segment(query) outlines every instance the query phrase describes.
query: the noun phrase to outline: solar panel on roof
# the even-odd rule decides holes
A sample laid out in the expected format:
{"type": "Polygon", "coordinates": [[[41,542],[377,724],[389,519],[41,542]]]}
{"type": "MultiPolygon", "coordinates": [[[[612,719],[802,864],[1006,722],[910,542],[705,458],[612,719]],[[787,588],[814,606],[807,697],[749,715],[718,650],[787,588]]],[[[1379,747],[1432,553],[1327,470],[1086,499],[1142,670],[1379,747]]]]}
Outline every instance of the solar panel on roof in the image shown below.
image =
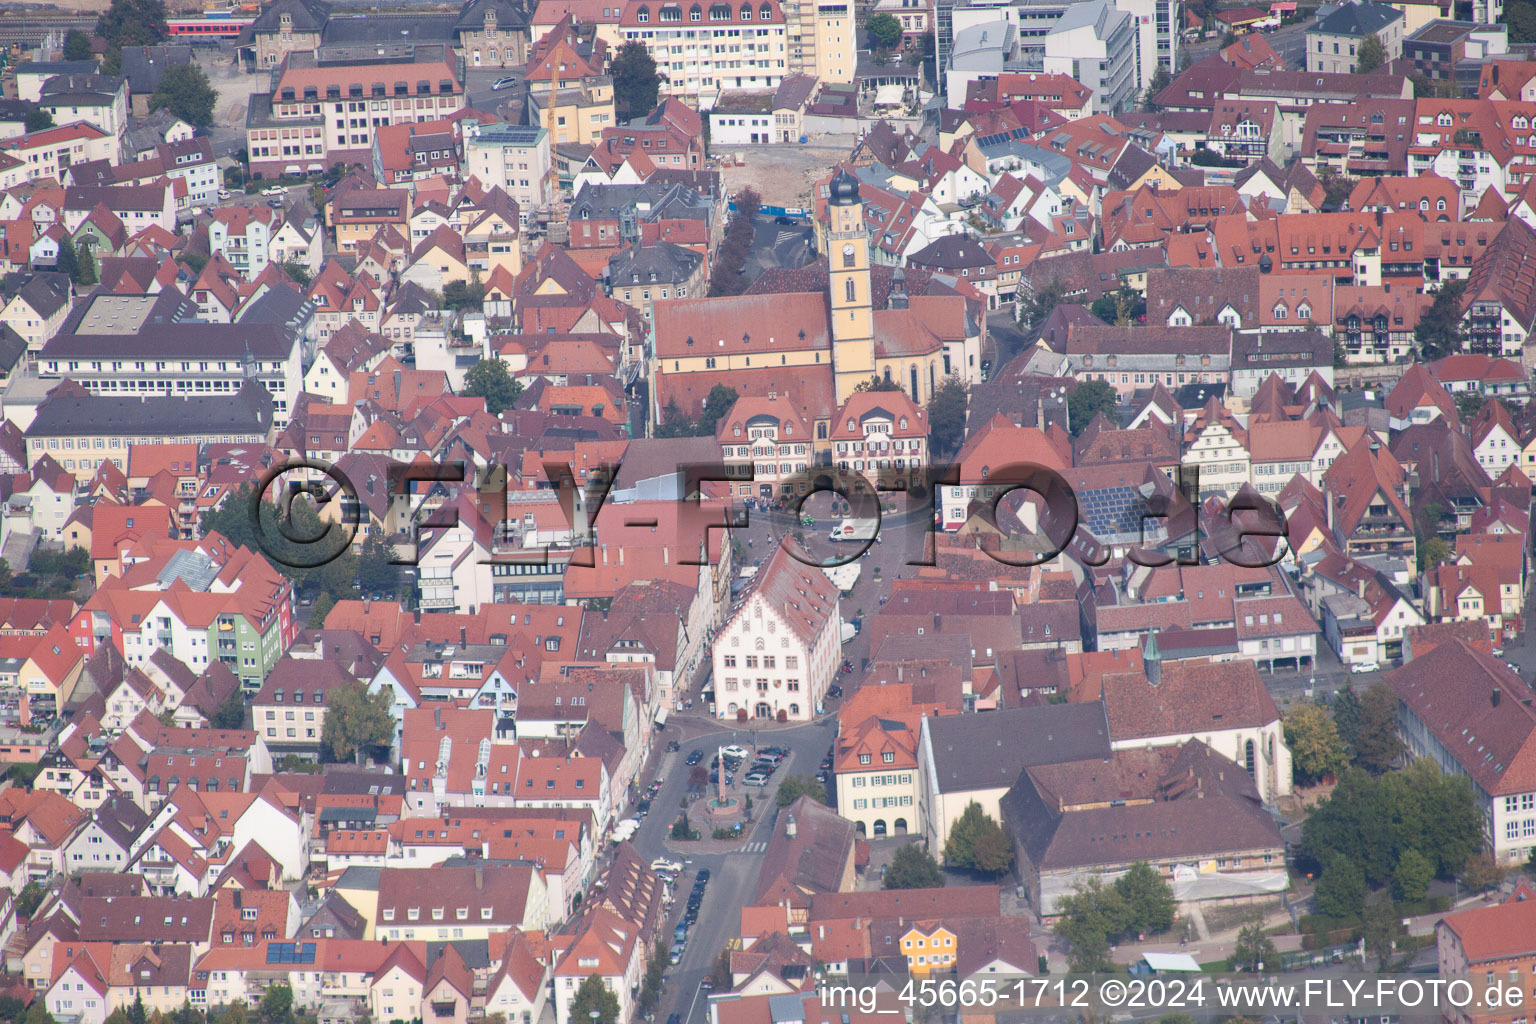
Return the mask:
{"type": "Polygon", "coordinates": [[[315,964],[316,943],[310,942],[304,943],[279,942],[268,944],[266,962],[270,964],[315,964]]]}

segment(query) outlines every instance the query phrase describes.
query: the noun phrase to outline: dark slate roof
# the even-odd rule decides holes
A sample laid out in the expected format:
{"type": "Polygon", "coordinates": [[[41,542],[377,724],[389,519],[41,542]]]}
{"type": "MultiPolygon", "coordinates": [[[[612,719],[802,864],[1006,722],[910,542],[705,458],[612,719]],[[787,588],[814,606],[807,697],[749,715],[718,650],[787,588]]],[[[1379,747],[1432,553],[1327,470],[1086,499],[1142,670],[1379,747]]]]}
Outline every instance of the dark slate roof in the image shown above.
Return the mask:
{"type": "Polygon", "coordinates": [[[908,262],[913,265],[936,270],[958,270],[964,268],[988,267],[995,265],[995,259],[989,255],[979,242],[965,235],[948,235],[934,241],[909,257],[908,262]]]}
{"type": "Polygon", "coordinates": [[[615,286],[652,283],[679,284],[687,281],[698,269],[704,257],[695,250],[664,241],[644,247],[634,245],[616,254],[610,261],[608,269],[610,283],[615,286]]]}
{"type": "Polygon", "coordinates": [[[940,716],[925,719],[938,791],[951,792],[1012,787],[1025,767],[1107,757],[1110,751],[1108,724],[1102,703],[1095,702],[1023,707],[970,715],[940,716]]]}
{"type": "Polygon", "coordinates": [[[6,302],[19,296],[44,318],[50,317],[69,302],[70,292],[70,283],[68,275],[50,272],[27,273],[13,272],[0,279],[0,291],[6,302]]]}
{"type": "Polygon", "coordinates": [[[98,808],[94,815],[95,823],[114,841],[126,851],[148,822],[150,817],[132,802],[126,794],[118,793],[110,798],[98,808]]]}
{"type": "Polygon", "coordinates": [[[323,31],[322,39],[325,46],[379,43],[399,43],[405,38],[417,43],[450,43],[453,39],[454,25],[452,16],[425,15],[398,16],[371,14],[332,14],[323,31]],[[403,31],[409,31],[409,37],[402,36],[403,31]]]}
{"type": "Polygon", "coordinates": [[[155,91],[166,68],[175,65],[192,63],[192,49],[190,45],[178,44],[150,46],[126,46],[122,47],[121,66],[122,74],[128,80],[130,92],[136,94],[149,94],[155,91]]]}
{"type": "Polygon", "coordinates": [[[1375,34],[1404,16],[1394,7],[1385,3],[1359,3],[1351,2],[1343,4],[1334,10],[1318,17],[1313,30],[1320,33],[1361,37],[1375,34]]]}
{"type": "Polygon", "coordinates": [[[1120,751],[1112,762],[1104,759],[1066,767],[1075,781],[1070,793],[1052,794],[1051,785],[1061,782],[1062,771],[1027,770],[1000,803],[1007,828],[1018,838],[1035,870],[1058,871],[1125,863],[1136,860],[1194,860],[1239,851],[1278,848],[1284,844],[1275,820],[1266,812],[1250,775],[1239,766],[1195,740],[1183,745],[1160,780],[1148,773],[1136,779],[1143,791],[1126,794],[1114,772],[1123,762],[1138,765],[1157,754],[1144,751],[1120,751]],[[1060,804],[1093,804],[1092,809],[1062,812],[1060,804]],[[1147,803],[1119,803],[1129,797],[1155,797],[1147,803]]]}
{"type": "Polygon", "coordinates": [[[469,0],[463,6],[455,23],[455,31],[468,32],[483,29],[485,16],[488,10],[494,10],[498,28],[528,28],[531,20],[527,6],[514,0],[469,0]]]}
{"type": "Polygon", "coordinates": [[[41,90],[41,103],[56,102],[67,102],[76,97],[100,98],[113,96],[124,83],[124,78],[91,73],[85,74],[61,74],[48,79],[43,84],[41,90]]]}
{"type": "Polygon", "coordinates": [[[8,373],[15,369],[27,350],[27,341],[8,325],[0,325],[0,371],[8,373]]]}
{"type": "Polygon", "coordinates": [[[324,28],[329,14],[329,6],[317,0],[276,0],[262,9],[249,30],[253,33],[276,33],[280,31],[282,15],[287,14],[291,16],[293,31],[303,33],[318,33],[324,28]]]}
{"type": "Polygon", "coordinates": [[[708,218],[711,205],[705,197],[681,185],[667,185],[648,182],[634,185],[610,185],[586,184],[572,203],[568,216],[569,220],[617,220],[621,210],[635,206],[640,212],[639,219],[668,218],[708,218]]]}
{"type": "Polygon", "coordinates": [[[77,386],[55,388],[42,402],[26,432],[28,437],[75,436],[95,430],[105,434],[131,434],[151,436],[175,436],[185,434],[266,434],[272,423],[273,407],[270,393],[260,383],[248,381],[236,396],[173,397],[169,396],[111,396],[84,394],[77,386]]]}
{"type": "Polygon", "coordinates": [[[95,60],[84,60],[80,61],[30,62],[17,66],[17,74],[40,75],[89,75],[99,70],[100,65],[95,60]]]}

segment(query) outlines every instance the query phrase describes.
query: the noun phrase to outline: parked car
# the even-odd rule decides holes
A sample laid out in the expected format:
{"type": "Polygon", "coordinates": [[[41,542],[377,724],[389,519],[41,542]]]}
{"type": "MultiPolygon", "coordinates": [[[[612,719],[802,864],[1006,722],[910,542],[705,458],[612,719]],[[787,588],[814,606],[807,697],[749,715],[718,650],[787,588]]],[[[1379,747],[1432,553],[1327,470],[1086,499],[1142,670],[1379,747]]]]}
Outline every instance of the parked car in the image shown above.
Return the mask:
{"type": "Polygon", "coordinates": [[[843,697],[843,690],[841,686],[834,684],[827,690],[827,696],[832,699],[837,699],[843,697]]]}
{"type": "Polygon", "coordinates": [[[754,771],[745,776],[743,785],[755,787],[764,787],[768,785],[770,776],[766,772],[760,771],[754,771]]]}
{"type": "Polygon", "coordinates": [[[721,752],[723,756],[739,759],[744,759],[749,756],[749,752],[744,748],[738,745],[732,745],[724,747],[721,752]]]}
{"type": "Polygon", "coordinates": [[[697,872],[696,879],[699,882],[707,883],[711,876],[710,870],[706,868],[702,868],[697,872]]]}
{"type": "Polygon", "coordinates": [[[261,195],[268,197],[279,196],[284,195],[286,190],[279,186],[270,186],[261,190],[261,195]]]}
{"type": "Polygon", "coordinates": [[[492,84],[492,90],[497,91],[502,90],[516,84],[520,80],[516,77],[505,77],[495,80],[492,84]]]}
{"type": "Polygon", "coordinates": [[[1351,672],[1357,674],[1371,673],[1379,671],[1380,667],[1378,663],[1373,660],[1368,662],[1358,663],[1351,665],[1351,672]]]}
{"type": "Polygon", "coordinates": [[[707,976],[700,981],[700,988],[704,991],[712,991],[714,987],[713,978],[709,976],[707,976]]]}
{"type": "Polygon", "coordinates": [[[779,225],[788,226],[796,226],[797,222],[795,219],[782,215],[775,218],[775,223],[779,225]]]}
{"type": "Polygon", "coordinates": [[[669,964],[674,965],[678,965],[682,959],[685,949],[684,945],[672,945],[669,955],[669,964]]]}
{"type": "Polygon", "coordinates": [[[770,746],[759,749],[759,756],[773,756],[780,760],[782,760],[788,756],[789,751],[783,748],[775,746],[770,746]]]}
{"type": "Polygon", "coordinates": [[[1493,647],[1490,653],[1496,658],[1503,657],[1504,651],[1502,647],[1493,647]]]}
{"type": "Polygon", "coordinates": [[[230,198],[232,194],[228,188],[220,188],[217,193],[218,198],[221,200],[226,200],[230,198]]]}
{"type": "Polygon", "coordinates": [[[661,871],[680,872],[683,866],[680,862],[667,859],[663,857],[653,861],[650,866],[653,871],[661,871]]]}
{"type": "Polygon", "coordinates": [[[651,808],[651,803],[649,799],[638,801],[636,808],[636,816],[643,819],[649,812],[651,808]]]}
{"type": "Polygon", "coordinates": [[[280,196],[268,199],[267,204],[271,209],[282,209],[284,205],[283,199],[280,196]]]}
{"type": "Polygon", "coordinates": [[[691,766],[699,764],[703,759],[704,755],[702,750],[695,749],[689,753],[686,759],[686,765],[691,766]]]}

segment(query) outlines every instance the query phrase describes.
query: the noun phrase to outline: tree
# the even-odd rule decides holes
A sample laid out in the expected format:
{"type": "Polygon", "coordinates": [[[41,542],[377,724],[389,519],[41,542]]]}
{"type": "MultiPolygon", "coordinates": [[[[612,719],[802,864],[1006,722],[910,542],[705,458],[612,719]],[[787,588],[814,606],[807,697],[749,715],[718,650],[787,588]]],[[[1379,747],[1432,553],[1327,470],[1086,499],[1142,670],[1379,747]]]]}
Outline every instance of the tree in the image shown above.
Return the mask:
{"type": "Polygon", "coordinates": [[[41,882],[31,881],[26,884],[17,898],[16,905],[17,913],[23,918],[29,918],[35,913],[47,894],[47,890],[41,882]]]}
{"type": "Polygon", "coordinates": [[[1080,885],[1073,894],[1063,897],[1058,904],[1060,916],[1053,930],[1070,944],[1069,969],[1072,973],[1088,973],[1113,969],[1108,954],[1111,941],[1127,931],[1127,914],[1123,901],[1112,885],[1106,888],[1098,877],[1090,877],[1087,882],[1080,885]]]}
{"type": "Polygon", "coordinates": [[[1360,866],[1347,856],[1339,852],[1330,860],[1314,890],[1314,900],[1319,913],[1332,918],[1358,918],[1362,912],[1366,893],[1366,882],[1360,866]]]}
{"type": "Polygon", "coordinates": [[[41,131],[54,126],[54,119],[51,112],[40,107],[33,105],[28,108],[25,115],[24,124],[25,131],[29,133],[41,131]]]}
{"type": "Polygon", "coordinates": [[[1059,302],[1064,300],[1066,292],[1065,286],[1059,279],[1053,278],[1049,284],[1018,301],[1017,307],[1020,325],[1029,329],[1037,328],[1059,302]]]}
{"type": "Polygon", "coordinates": [[[594,1024],[618,1024],[621,1012],[618,998],[608,987],[600,975],[594,974],[586,977],[576,991],[570,1005],[568,1019],[574,1021],[596,1020],[594,1024]],[[591,1015],[594,1010],[597,1014],[595,1019],[591,1015]]]}
{"type": "Polygon", "coordinates": [[[83,31],[79,29],[72,29],[67,32],[64,43],[63,52],[65,61],[81,61],[93,59],[90,37],[83,31]]]}
{"type": "Polygon", "coordinates": [[[623,120],[649,112],[656,106],[658,92],[662,79],[655,62],[644,43],[627,41],[610,63],[610,73],[613,83],[613,93],[618,116],[623,120]]]}
{"type": "Polygon", "coordinates": [[[1365,692],[1361,702],[1360,733],[1357,742],[1357,756],[1360,764],[1368,770],[1378,774],[1389,769],[1403,752],[1403,746],[1397,731],[1398,709],[1399,702],[1395,693],[1385,681],[1379,680],[1365,692]]]}
{"type": "Polygon", "coordinates": [[[1284,736],[1292,754],[1293,771],[1297,781],[1305,785],[1314,784],[1343,771],[1348,765],[1348,755],[1335,723],[1323,708],[1315,704],[1304,704],[1292,711],[1284,720],[1284,736]]]}
{"type": "Polygon", "coordinates": [[[1388,62],[1389,57],[1386,49],[1380,40],[1374,35],[1368,35],[1360,43],[1357,56],[1356,67],[1356,73],[1361,74],[1369,73],[1380,68],[1388,62]]]}
{"type": "Polygon", "coordinates": [[[296,260],[289,260],[282,263],[282,269],[286,275],[302,288],[307,287],[311,283],[312,277],[308,269],[302,264],[296,260]]]}
{"type": "Polygon", "coordinates": [[[1424,571],[1451,560],[1454,555],[1454,550],[1448,542],[1437,536],[1430,536],[1422,539],[1416,546],[1416,559],[1419,571],[1424,571]]]}
{"type": "Polygon", "coordinates": [[[992,874],[1000,874],[1011,866],[1013,859],[1012,845],[1006,833],[994,818],[988,816],[978,802],[968,804],[951,829],[944,848],[944,859],[950,866],[992,874]]]}
{"type": "Polygon", "coordinates": [[[75,279],[75,283],[82,286],[89,287],[96,285],[98,281],[97,265],[93,252],[93,245],[88,241],[83,241],[81,245],[77,250],[77,275],[75,279]]]}
{"type": "Polygon", "coordinates": [[[690,825],[686,814],[682,814],[674,823],[670,831],[670,838],[674,840],[681,841],[690,840],[694,838],[693,831],[690,825]]]}
{"type": "Polygon", "coordinates": [[[287,982],[278,982],[268,987],[260,1003],[260,1015],[266,1022],[285,1022],[291,1019],[293,1002],[293,990],[287,982]]]}
{"type": "Polygon", "coordinates": [[[55,269],[58,273],[67,275],[73,283],[79,283],[80,269],[78,255],[72,240],[67,236],[60,241],[55,269]]]}
{"type": "Polygon", "coordinates": [[[1422,360],[1436,359],[1459,351],[1463,339],[1461,302],[1466,286],[1464,278],[1442,281],[1429,309],[1422,314],[1415,330],[1415,340],[1422,360]]]}
{"type": "Polygon", "coordinates": [[[777,792],[776,805],[781,808],[787,807],[796,801],[802,795],[807,796],[819,803],[827,804],[827,788],[814,776],[804,775],[789,775],[781,783],[777,792]]]}
{"type": "Polygon", "coordinates": [[[1230,968],[1235,971],[1261,971],[1264,964],[1275,964],[1278,956],[1274,944],[1266,934],[1260,921],[1255,920],[1242,928],[1239,932],[1229,964],[1230,968]]]}
{"type": "Polygon", "coordinates": [[[927,408],[930,431],[930,443],[934,456],[940,458],[953,456],[963,444],[968,394],[965,383],[956,375],[950,375],[942,380],[931,396],[927,408]]]}
{"type": "Polygon", "coordinates": [[[877,375],[873,375],[868,379],[855,386],[855,392],[894,392],[902,390],[901,386],[894,381],[877,375]]]}
{"type": "Polygon", "coordinates": [[[1467,423],[1474,419],[1486,403],[1485,397],[1477,391],[1463,391],[1455,394],[1454,398],[1459,418],[1463,423],[1467,423]]]}
{"type": "Polygon", "coordinates": [[[120,51],[122,47],[130,45],[151,45],[165,41],[169,36],[164,0],[112,0],[108,10],[100,16],[96,28],[96,34],[106,41],[110,49],[120,51]]]}
{"type": "Polygon", "coordinates": [[[1144,109],[1150,113],[1160,112],[1161,107],[1156,98],[1159,94],[1171,84],[1172,78],[1167,65],[1160,62],[1149,84],[1144,101],[1144,109]]]}
{"type": "Polygon", "coordinates": [[[1068,399],[1068,417],[1071,431],[1074,436],[1081,434],[1098,414],[1103,413],[1113,428],[1119,428],[1118,395],[1108,382],[1101,380],[1080,381],[1068,399]]]}
{"type": "Polygon", "coordinates": [[[1341,740],[1351,761],[1355,759],[1359,738],[1361,708],[1360,701],[1351,684],[1346,684],[1333,698],[1328,704],[1341,740]]]}
{"type": "Polygon", "coordinates": [[[1333,210],[1340,210],[1346,207],[1355,184],[1354,180],[1340,173],[1330,165],[1325,165],[1320,176],[1320,182],[1325,190],[1324,209],[1333,210]]]}
{"type": "Polygon", "coordinates": [[[476,279],[475,281],[453,281],[445,285],[443,292],[443,308],[450,310],[481,310],[484,302],[484,286],[476,279]]]}
{"type": "Polygon", "coordinates": [[[899,848],[884,874],[884,889],[940,888],[944,886],[945,878],[937,862],[919,843],[912,843],[899,848]]]}
{"type": "Polygon", "coordinates": [[[1126,906],[1130,929],[1138,933],[1167,931],[1172,925],[1175,905],[1171,888],[1166,880],[1146,862],[1140,861],[1133,865],[1112,884],[1126,906]]]}
{"type": "Polygon", "coordinates": [[[329,592],[318,595],[312,608],[306,624],[309,629],[322,629],[326,619],[336,603],[334,598],[329,592]]]}
{"type": "Polygon", "coordinates": [[[136,990],[134,1003],[130,1005],[126,1012],[130,1024],[147,1024],[148,1014],[143,1002],[141,993],[136,990]]]}
{"type": "Polygon", "coordinates": [[[356,757],[360,764],[367,747],[388,745],[395,734],[389,690],[382,689],[370,694],[366,685],[359,680],[344,684],[329,696],[321,740],[333,759],[340,760],[356,757]]]}
{"type": "Polygon", "coordinates": [[[1394,895],[1400,900],[1416,902],[1424,899],[1435,872],[1435,866],[1429,859],[1412,848],[1406,850],[1400,855],[1393,878],[1394,895]]]}
{"type": "Polygon", "coordinates": [[[659,1003],[663,988],[665,971],[668,965],[669,949],[665,939],[658,938],[653,947],[651,955],[647,962],[646,972],[640,997],[640,1007],[643,1012],[651,1012],[659,1003]]]}
{"type": "Polygon", "coordinates": [[[358,566],[358,584],[364,593],[394,593],[398,584],[398,567],[392,562],[393,552],[377,533],[371,533],[364,542],[358,566]]]}
{"type": "Polygon", "coordinates": [[[878,13],[868,17],[865,24],[866,31],[872,48],[884,50],[894,49],[901,40],[903,32],[900,22],[890,14],[878,13]]]}
{"type": "Polygon", "coordinates": [[[218,97],[205,72],[195,63],[169,65],[163,70],[159,84],[149,101],[149,110],[167,109],[174,116],[196,127],[209,127],[213,121],[213,113],[218,97]]]}
{"type": "Polygon", "coordinates": [[[739,396],[735,389],[723,384],[715,384],[708,393],[702,407],[701,416],[695,430],[695,436],[714,436],[719,421],[737,401],[739,396]]]}
{"type": "Polygon", "coordinates": [[[512,376],[506,365],[498,358],[480,360],[466,372],[463,394],[469,397],[479,397],[485,399],[487,411],[496,416],[513,405],[524,389],[523,384],[512,376]]]}
{"type": "Polygon", "coordinates": [[[1488,852],[1484,851],[1469,859],[1460,875],[1461,882],[1471,894],[1494,888],[1502,883],[1507,873],[1506,869],[1488,852]]]}
{"type": "Polygon", "coordinates": [[[223,730],[234,730],[243,728],[245,720],[245,706],[241,689],[237,686],[213,714],[211,721],[213,728],[223,730]]]}

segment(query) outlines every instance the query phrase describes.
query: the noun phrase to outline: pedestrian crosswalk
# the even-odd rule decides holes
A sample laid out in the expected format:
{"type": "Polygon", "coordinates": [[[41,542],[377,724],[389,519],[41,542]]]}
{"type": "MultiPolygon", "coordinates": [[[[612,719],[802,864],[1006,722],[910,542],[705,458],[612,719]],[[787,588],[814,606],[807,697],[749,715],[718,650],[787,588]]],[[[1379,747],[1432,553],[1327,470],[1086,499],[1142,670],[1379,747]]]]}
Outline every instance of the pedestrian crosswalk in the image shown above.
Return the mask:
{"type": "Polygon", "coordinates": [[[777,234],[775,239],[774,246],[777,247],[801,238],[801,232],[795,231],[786,231],[780,230],[777,234]]]}
{"type": "Polygon", "coordinates": [[[745,845],[740,852],[747,853],[759,853],[764,851],[767,845],[766,841],[758,841],[745,845]]]}

